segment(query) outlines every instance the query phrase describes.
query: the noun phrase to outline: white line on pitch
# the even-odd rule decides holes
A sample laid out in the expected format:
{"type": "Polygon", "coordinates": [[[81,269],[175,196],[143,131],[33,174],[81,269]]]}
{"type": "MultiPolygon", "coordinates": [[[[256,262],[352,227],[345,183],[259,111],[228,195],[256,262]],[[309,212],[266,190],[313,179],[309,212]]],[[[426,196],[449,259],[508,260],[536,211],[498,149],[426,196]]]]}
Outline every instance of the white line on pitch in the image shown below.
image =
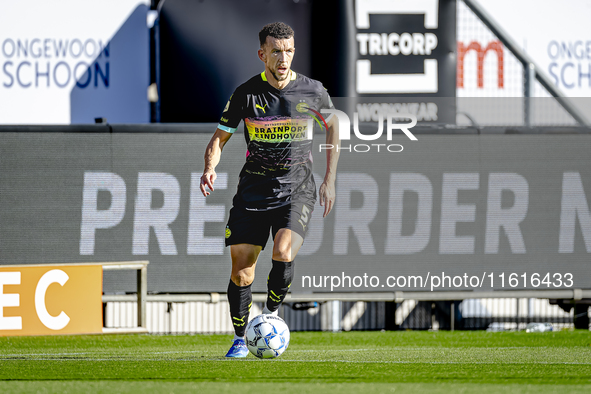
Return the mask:
{"type": "Polygon", "coordinates": [[[18,354],[0,354],[0,357],[20,357],[41,356],[67,356],[76,355],[89,354],[89,352],[81,352],[79,353],[42,353],[30,354],[26,353],[18,354]]]}
{"type": "MultiPolygon", "coordinates": [[[[350,363],[373,364],[437,364],[476,364],[491,365],[500,364],[499,362],[475,362],[471,361],[463,362],[448,362],[426,361],[422,362],[414,361],[389,361],[391,360],[375,361],[337,360],[305,360],[283,359],[271,359],[263,360],[250,358],[248,359],[239,359],[235,360],[231,359],[215,359],[203,360],[206,361],[237,362],[242,362],[246,361],[255,362],[267,361],[272,362],[300,362],[305,363],[309,362],[314,363],[328,363],[332,362],[337,363],[350,363]]],[[[565,365],[591,365],[591,363],[577,362],[519,362],[504,362],[501,364],[521,365],[533,365],[537,364],[558,365],[558,364],[565,365]]]]}

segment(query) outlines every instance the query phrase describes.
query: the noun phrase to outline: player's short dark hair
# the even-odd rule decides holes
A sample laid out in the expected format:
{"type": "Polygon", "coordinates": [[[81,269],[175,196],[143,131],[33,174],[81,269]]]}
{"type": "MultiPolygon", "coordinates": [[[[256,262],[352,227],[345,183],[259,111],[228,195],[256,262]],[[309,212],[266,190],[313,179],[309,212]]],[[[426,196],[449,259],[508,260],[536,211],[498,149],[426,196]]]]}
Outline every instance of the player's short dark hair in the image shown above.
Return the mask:
{"type": "Polygon", "coordinates": [[[259,39],[261,48],[266,41],[267,37],[270,36],[276,39],[288,39],[294,37],[294,32],[292,28],[288,25],[282,22],[276,22],[265,25],[259,33],[259,39]]]}

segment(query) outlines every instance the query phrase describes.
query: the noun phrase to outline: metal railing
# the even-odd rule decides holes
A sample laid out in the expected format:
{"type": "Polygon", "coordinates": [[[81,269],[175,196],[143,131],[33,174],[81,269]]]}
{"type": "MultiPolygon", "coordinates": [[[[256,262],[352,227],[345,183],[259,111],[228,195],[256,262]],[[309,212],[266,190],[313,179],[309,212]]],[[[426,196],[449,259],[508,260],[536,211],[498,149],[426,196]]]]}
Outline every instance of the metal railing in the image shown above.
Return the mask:
{"type": "MultiPolygon", "coordinates": [[[[97,263],[103,266],[103,271],[118,270],[137,270],[137,294],[133,295],[137,306],[136,312],[137,316],[137,327],[113,328],[103,327],[103,333],[116,333],[131,332],[140,333],[147,332],[146,306],[147,304],[147,266],[150,261],[132,261],[128,262],[113,262],[97,263]]],[[[127,296],[111,295],[102,295],[103,303],[112,302],[116,302],[126,300],[127,296]]]]}
{"type": "MultiPolygon", "coordinates": [[[[293,331],[403,330],[407,329],[428,330],[517,330],[524,329],[529,322],[549,322],[554,324],[556,329],[578,327],[575,323],[587,320],[588,300],[591,296],[591,290],[569,289],[567,290],[491,292],[403,292],[381,293],[339,293],[300,295],[288,295],[280,313],[293,331]]],[[[226,294],[213,293],[203,294],[160,294],[148,295],[147,328],[150,333],[232,333],[226,294]]],[[[133,294],[118,297],[126,302],[109,303],[105,319],[107,326],[133,326],[137,323],[134,317],[137,297],[133,294]]],[[[261,313],[266,294],[254,293],[251,317],[261,313]]]]}

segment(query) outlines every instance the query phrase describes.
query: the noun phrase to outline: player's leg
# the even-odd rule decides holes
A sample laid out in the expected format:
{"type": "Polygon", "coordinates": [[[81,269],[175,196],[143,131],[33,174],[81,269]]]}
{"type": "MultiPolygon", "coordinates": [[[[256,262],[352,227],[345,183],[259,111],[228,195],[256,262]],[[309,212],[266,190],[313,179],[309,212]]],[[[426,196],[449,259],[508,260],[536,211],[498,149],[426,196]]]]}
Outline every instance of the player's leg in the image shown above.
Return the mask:
{"type": "Polygon", "coordinates": [[[245,331],[248,320],[250,309],[252,305],[252,297],[251,286],[254,279],[255,268],[258,256],[263,247],[257,245],[243,244],[231,245],[232,266],[231,279],[229,283],[227,292],[230,309],[230,313],[235,333],[234,342],[226,357],[245,357],[248,353],[244,339],[245,331]]]}
{"type": "Polygon", "coordinates": [[[278,217],[275,224],[273,229],[274,235],[274,242],[272,262],[272,268],[269,274],[267,283],[268,293],[266,305],[262,313],[268,313],[277,314],[279,307],[283,301],[292,283],[294,272],[294,260],[299,250],[303,243],[309,221],[312,213],[312,209],[309,205],[301,204],[293,204],[289,209],[286,216],[278,217]],[[276,226],[281,226],[277,230],[276,226]]]}
{"type": "Polygon", "coordinates": [[[230,216],[226,230],[226,245],[231,247],[232,269],[228,288],[228,296],[231,318],[235,333],[234,343],[226,357],[246,357],[248,350],[244,341],[244,336],[252,301],[251,285],[254,279],[255,267],[259,254],[266,244],[270,230],[270,225],[268,221],[268,216],[257,212],[248,211],[244,209],[233,207],[230,212],[230,216]]]}
{"type": "Polygon", "coordinates": [[[267,284],[268,290],[268,294],[265,308],[263,313],[269,313],[276,314],[288,291],[291,285],[293,278],[294,259],[299,249],[303,243],[303,237],[290,229],[284,228],[278,231],[275,237],[272,260],[272,268],[269,274],[267,284]]]}
{"type": "Polygon", "coordinates": [[[243,337],[250,310],[252,303],[252,296],[251,287],[255,274],[255,268],[259,253],[262,249],[261,246],[245,244],[231,245],[232,269],[231,278],[228,288],[228,297],[230,304],[230,313],[232,317],[232,322],[236,333],[239,337],[243,337]]]}

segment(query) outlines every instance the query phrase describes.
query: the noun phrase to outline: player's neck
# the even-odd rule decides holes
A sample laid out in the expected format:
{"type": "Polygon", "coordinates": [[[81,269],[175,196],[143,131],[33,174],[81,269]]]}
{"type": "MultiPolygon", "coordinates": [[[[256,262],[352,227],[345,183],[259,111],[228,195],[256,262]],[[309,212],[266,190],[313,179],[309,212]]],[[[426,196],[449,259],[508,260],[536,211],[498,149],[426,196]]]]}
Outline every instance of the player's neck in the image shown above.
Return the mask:
{"type": "Polygon", "coordinates": [[[292,77],[292,71],[290,68],[289,74],[287,78],[281,81],[278,81],[274,76],[272,72],[271,72],[267,69],[265,72],[267,80],[268,83],[275,88],[279,90],[281,90],[285,88],[289,83],[292,77]]]}

